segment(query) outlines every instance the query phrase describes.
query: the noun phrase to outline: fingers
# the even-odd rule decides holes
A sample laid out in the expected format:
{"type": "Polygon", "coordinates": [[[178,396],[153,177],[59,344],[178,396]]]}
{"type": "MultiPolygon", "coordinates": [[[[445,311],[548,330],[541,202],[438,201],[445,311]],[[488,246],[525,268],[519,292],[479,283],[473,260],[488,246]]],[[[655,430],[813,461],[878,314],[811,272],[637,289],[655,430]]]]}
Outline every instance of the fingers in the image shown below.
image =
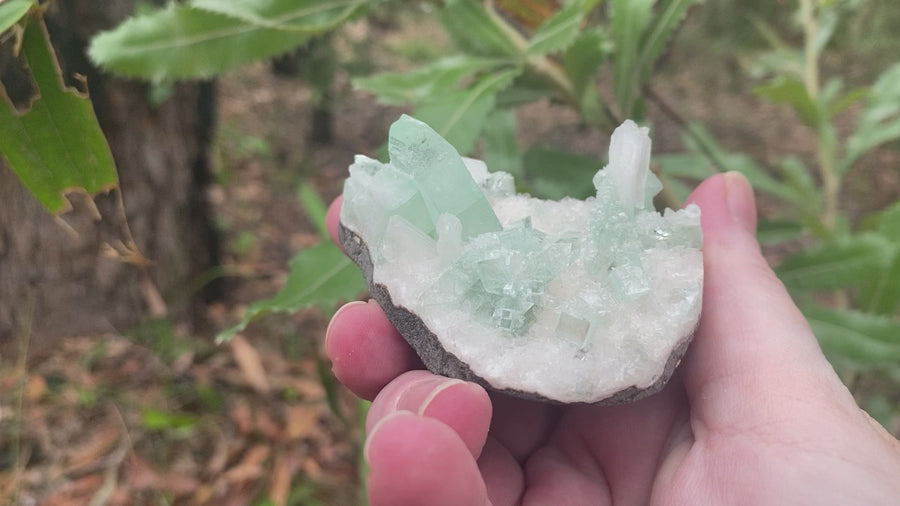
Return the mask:
{"type": "Polygon", "coordinates": [[[824,357],[806,321],[763,257],[754,236],[756,221],[754,200],[751,188],[744,177],[735,172],[711,177],[698,187],[689,200],[701,206],[702,216],[705,279],[701,323],[685,361],[685,386],[692,401],[701,401],[695,407],[711,421],[730,423],[745,416],[752,418],[760,413],[745,413],[749,406],[770,406],[777,394],[784,397],[833,394],[843,388],[824,357]]]}
{"type": "Polygon", "coordinates": [[[472,457],[477,458],[480,454],[485,442],[490,424],[492,409],[490,399],[484,389],[476,384],[434,375],[425,371],[410,371],[400,376],[385,387],[372,404],[367,419],[367,430],[371,432],[384,419],[398,412],[409,412],[439,421],[453,430],[468,449],[472,457]]]}
{"type": "Polygon", "coordinates": [[[373,506],[413,506],[422,505],[447,506],[470,505],[488,505],[486,489],[475,460],[464,443],[452,429],[438,420],[403,411],[395,411],[375,425],[370,434],[364,453],[371,469],[368,481],[369,503],[373,506]]]}
{"type": "MultiPolygon", "coordinates": [[[[409,371],[390,383],[376,398],[369,412],[367,423],[368,438],[365,453],[371,472],[369,479],[369,497],[372,505],[429,505],[488,504],[487,490],[476,460],[484,448],[491,416],[491,404],[486,392],[475,384],[433,375],[424,371],[409,371]]],[[[497,457],[492,449],[491,456],[497,457]]]]}
{"type": "Polygon", "coordinates": [[[370,400],[374,398],[382,388],[403,372],[423,367],[417,356],[389,321],[376,302],[352,302],[339,309],[332,319],[326,332],[325,348],[326,354],[332,363],[332,369],[338,380],[358,396],[370,400]]]}

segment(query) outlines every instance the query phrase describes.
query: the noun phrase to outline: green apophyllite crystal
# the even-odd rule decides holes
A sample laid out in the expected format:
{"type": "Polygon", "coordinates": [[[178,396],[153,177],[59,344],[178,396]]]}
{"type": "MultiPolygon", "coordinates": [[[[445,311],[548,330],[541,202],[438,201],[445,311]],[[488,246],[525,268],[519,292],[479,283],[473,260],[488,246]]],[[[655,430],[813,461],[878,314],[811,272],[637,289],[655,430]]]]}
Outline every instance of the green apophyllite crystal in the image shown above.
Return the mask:
{"type": "Polygon", "coordinates": [[[431,226],[423,232],[433,234],[440,216],[445,213],[456,216],[462,225],[461,236],[464,240],[483,233],[501,230],[501,226],[483,192],[474,181],[458,153],[453,146],[425,123],[404,115],[390,127],[389,152],[392,166],[409,175],[424,201],[424,209],[415,211],[423,211],[430,219],[431,226]]]}

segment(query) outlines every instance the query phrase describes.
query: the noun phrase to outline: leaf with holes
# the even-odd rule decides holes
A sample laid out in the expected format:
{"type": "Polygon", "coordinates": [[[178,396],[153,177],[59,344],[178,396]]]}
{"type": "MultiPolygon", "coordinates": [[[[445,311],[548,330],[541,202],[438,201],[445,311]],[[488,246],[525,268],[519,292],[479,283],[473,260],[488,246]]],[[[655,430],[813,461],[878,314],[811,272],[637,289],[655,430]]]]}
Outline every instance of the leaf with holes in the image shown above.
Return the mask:
{"type": "Polygon", "coordinates": [[[63,194],[76,190],[92,195],[118,186],[118,179],[112,155],[87,96],[64,86],[58,63],[50,45],[46,29],[40,21],[32,21],[25,30],[22,50],[36,85],[39,95],[24,113],[17,111],[0,85],[0,152],[29,191],[53,214],[69,210],[69,203],[63,194]]]}

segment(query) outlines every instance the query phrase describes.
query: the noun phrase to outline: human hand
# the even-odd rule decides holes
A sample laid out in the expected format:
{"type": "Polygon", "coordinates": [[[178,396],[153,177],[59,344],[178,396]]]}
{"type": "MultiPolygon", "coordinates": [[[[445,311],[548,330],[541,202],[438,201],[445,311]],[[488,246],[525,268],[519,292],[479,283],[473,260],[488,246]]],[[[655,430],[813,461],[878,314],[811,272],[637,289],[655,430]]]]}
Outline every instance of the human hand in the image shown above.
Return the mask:
{"type": "MultiPolygon", "coordinates": [[[[559,407],[487,393],[478,385],[429,374],[374,301],[347,304],[335,315],[327,331],[326,350],[338,379],[359,396],[374,400],[368,417],[365,455],[370,465],[369,492],[371,505],[448,505],[757,504],[897,504],[900,500],[900,444],[858,407],[825,358],[805,320],[763,258],[755,238],[756,214],[752,191],[743,176],[730,172],[709,178],[688,199],[702,207],[705,279],[701,324],[679,369],[662,392],[632,404],[607,407],[587,406],[559,407]]],[[[329,211],[329,226],[334,236],[338,220],[339,199],[329,211]]]]}

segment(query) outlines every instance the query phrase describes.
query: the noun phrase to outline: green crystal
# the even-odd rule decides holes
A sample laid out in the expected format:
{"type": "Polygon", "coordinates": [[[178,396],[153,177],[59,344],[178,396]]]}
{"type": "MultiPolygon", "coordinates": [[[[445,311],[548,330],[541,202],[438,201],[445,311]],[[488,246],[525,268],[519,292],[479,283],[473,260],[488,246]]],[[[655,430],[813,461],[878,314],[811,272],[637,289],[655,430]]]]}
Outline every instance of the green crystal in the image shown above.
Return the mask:
{"type": "MultiPolygon", "coordinates": [[[[392,166],[409,175],[424,201],[424,209],[415,209],[430,219],[430,225],[422,231],[433,235],[440,214],[446,213],[456,216],[462,225],[461,236],[464,240],[480,234],[501,230],[501,226],[486,197],[472,178],[460,156],[453,146],[425,123],[404,115],[390,127],[389,152],[392,166]]],[[[409,216],[403,216],[412,221],[409,216]]]]}

